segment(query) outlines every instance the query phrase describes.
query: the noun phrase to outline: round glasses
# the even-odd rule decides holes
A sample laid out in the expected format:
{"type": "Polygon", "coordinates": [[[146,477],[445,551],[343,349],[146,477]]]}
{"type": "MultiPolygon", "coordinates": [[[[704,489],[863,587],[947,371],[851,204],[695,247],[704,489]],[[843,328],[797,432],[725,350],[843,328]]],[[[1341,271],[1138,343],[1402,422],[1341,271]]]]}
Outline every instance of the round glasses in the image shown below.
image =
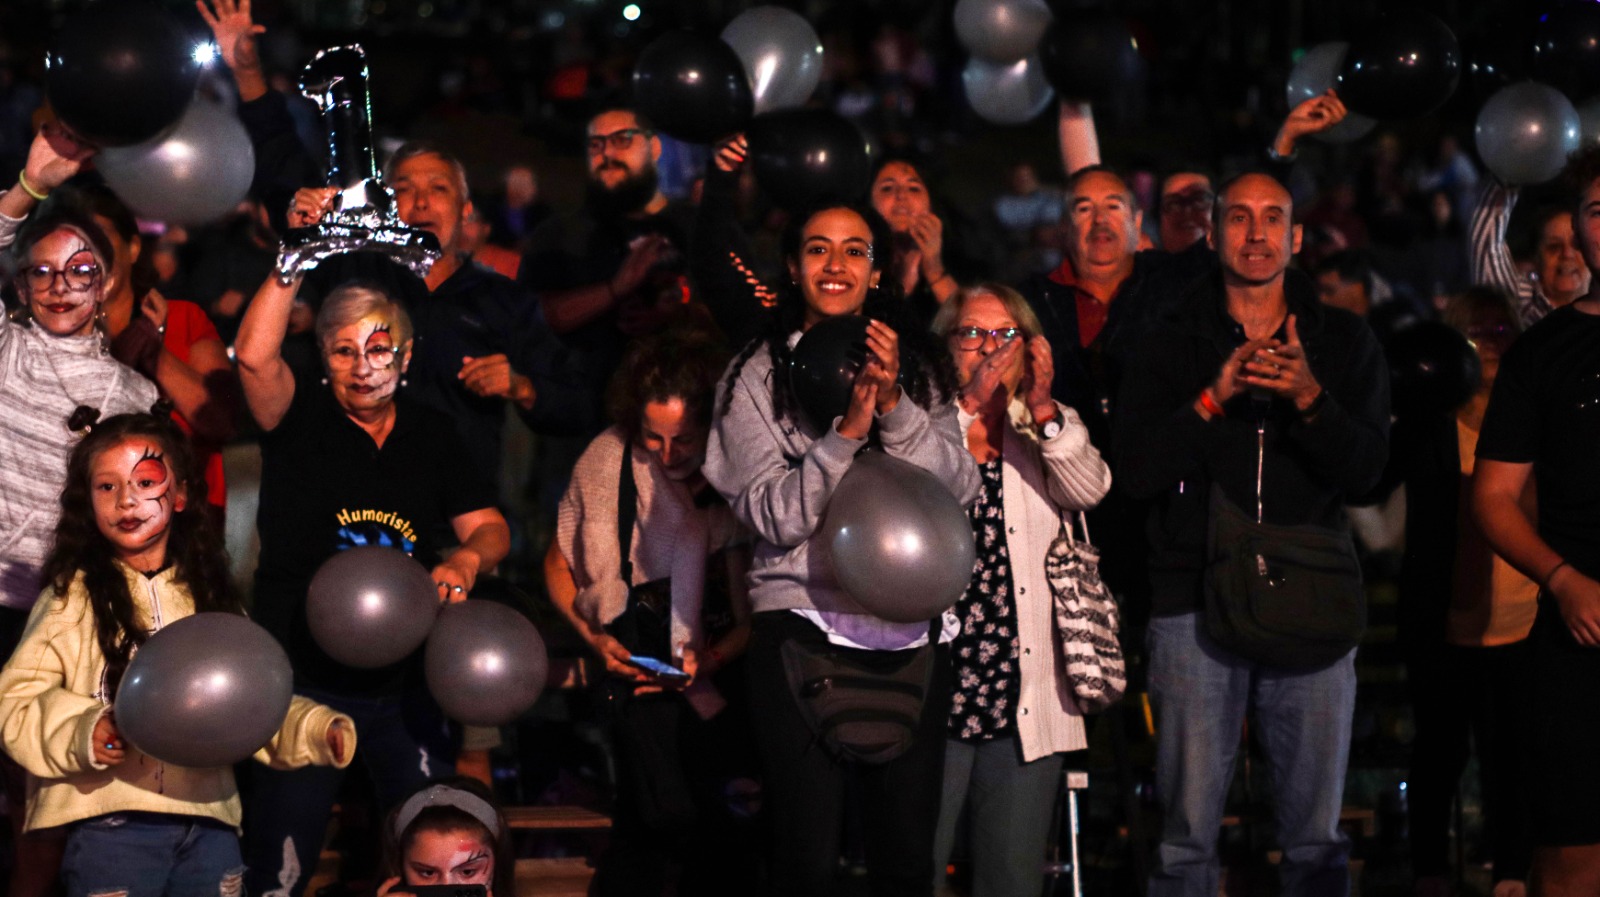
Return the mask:
{"type": "Polygon", "coordinates": [[[394,363],[397,349],[391,345],[377,345],[368,348],[362,353],[349,346],[340,346],[327,351],[327,364],[332,370],[344,371],[355,367],[357,359],[364,356],[372,369],[386,369],[394,363]]]}
{"type": "Polygon", "coordinates": [[[65,268],[57,269],[45,264],[26,267],[21,272],[22,279],[30,294],[43,294],[51,291],[58,277],[62,280],[64,290],[71,292],[83,292],[93,288],[99,277],[101,270],[98,264],[90,262],[68,264],[65,268]]]}

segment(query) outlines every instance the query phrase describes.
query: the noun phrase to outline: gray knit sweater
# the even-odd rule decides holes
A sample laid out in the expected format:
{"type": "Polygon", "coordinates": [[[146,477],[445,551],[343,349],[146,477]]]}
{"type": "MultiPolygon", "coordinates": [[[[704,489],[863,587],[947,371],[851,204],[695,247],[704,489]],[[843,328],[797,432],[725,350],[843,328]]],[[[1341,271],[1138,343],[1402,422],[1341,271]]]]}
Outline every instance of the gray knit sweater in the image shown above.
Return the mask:
{"type": "MultiPolygon", "coordinates": [[[[155,385],[102,352],[100,335],[58,338],[32,325],[12,323],[0,313],[0,605],[23,610],[30,608],[40,593],[39,570],[50,549],[58,519],[68,457],[80,437],[67,429],[68,419],[79,404],[98,408],[102,419],[118,413],[148,411],[159,395],[155,385]]],[[[0,217],[0,248],[11,244],[17,221],[0,217]]]]}
{"type": "MultiPolygon", "coordinates": [[[[829,500],[865,440],[847,439],[832,428],[813,441],[795,419],[776,420],[771,398],[772,365],[769,352],[763,346],[746,362],[737,380],[719,390],[718,411],[731,388],[731,407],[714,420],[703,471],[710,483],[729,501],[735,515],[758,534],[750,575],[750,598],[753,610],[809,609],[837,613],[867,614],[836,582],[822,541],[815,538],[829,500]]],[[[927,470],[945,483],[964,506],[976,500],[980,482],[976,465],[962,438],[954,403],[941,403],[926,411],[904,395],[892,411],[876,420],[884,452],[927,470]]]]}

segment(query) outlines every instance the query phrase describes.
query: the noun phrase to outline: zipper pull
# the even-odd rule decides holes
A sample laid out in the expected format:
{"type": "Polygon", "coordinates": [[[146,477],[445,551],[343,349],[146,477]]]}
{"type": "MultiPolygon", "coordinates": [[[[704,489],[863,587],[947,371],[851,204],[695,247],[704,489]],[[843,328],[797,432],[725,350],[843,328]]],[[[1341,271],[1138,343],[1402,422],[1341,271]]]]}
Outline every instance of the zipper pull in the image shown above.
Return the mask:
{"type": "Polygon", "coordinates": [[[1258,575],[1263,578],[1267,578],[1269,575],[1268,565],[1263,555],[1258,553],[1256,556],[1256,563],[1258,575]]]}

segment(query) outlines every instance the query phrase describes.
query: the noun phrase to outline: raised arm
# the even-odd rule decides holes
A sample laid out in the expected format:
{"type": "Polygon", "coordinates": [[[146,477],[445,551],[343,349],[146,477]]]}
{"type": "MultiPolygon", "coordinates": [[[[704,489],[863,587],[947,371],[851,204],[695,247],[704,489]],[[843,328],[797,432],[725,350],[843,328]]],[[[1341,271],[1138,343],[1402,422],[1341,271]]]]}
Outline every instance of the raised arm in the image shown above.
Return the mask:
{"type": "Polygon", "coordinates": [[[249,102],[259,99],[269,91],[257,48],[256,36],[263,33],[266,28],[252,21],[250,0],[196,0],[196,6],[201,16],[210,28],[223,61],[232,72],[242,101],[249,102]]]}
{"type": "Polygon", "coordinates": [[[242,319],[235,345],[240,381],[248,408],[257,424],[265,431],[273,430],[288,411],[295,392],[294,377],[281,352],[296,294],[300,284],[299,277],[286,286],[273,272],[264,282],[249,305],[242,319]]]}
{"type": "Polygon", "coordinates": [[[1487,176],[1483,183],[1470,225],[1470,273],[1473,283],[1491,284],[1515,295],[1518,316],[1525,328],[1549,313],[1551,306],[1534,281],[1519,272],[1511,255],[1506,239],[1509,223],[1518,198],[1518,189],[1504,184],[1496,178],[1487,176]]]}
{"type": "Polygon", "coordinates": [[[776,300],[776,289],[761,280],[751,266],[753,256],[748,237],[738,223],[734,203],[741,171],[749,150],[742,134],[719,144],[707,165],[700,203],[697,209],[688,259],[690,277],[696,288],[698,299],[707,307],[732,346],[742,346],[760,334],[768,312],[767,304],[776,300]]]}
{"type": "Polygon", "coordinates": [[[94,151],[76,144],[56,123],[46,123],[32,141],[27,159],[14,185],[0,196],[0,216],[19,220],[27,217],[44,197],[79,172],[83,163],[94,151]]]}
{"type": "Polygon", "coordinates": [[[1101,163],[1099,143],[1090,103],[1062,99],[1059,105],[1058,130],[1059,145],[1064,172],[1069,176],[1080,169],[1101,163]]]}

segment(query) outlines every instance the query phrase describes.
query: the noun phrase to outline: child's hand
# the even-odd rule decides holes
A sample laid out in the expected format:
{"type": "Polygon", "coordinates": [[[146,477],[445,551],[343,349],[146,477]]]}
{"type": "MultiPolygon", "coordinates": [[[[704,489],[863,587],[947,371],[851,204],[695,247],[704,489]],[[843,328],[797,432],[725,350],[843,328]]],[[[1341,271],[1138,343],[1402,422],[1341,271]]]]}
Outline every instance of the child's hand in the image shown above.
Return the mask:
{"type": "Polygon", "coordinates": [[[105,766],[112,767],[119,765],[125,760],[125,748],[111,714],[106,714],[97,721],[92,733],[92,746],[93,756],[96,762],[105,766]]]}

